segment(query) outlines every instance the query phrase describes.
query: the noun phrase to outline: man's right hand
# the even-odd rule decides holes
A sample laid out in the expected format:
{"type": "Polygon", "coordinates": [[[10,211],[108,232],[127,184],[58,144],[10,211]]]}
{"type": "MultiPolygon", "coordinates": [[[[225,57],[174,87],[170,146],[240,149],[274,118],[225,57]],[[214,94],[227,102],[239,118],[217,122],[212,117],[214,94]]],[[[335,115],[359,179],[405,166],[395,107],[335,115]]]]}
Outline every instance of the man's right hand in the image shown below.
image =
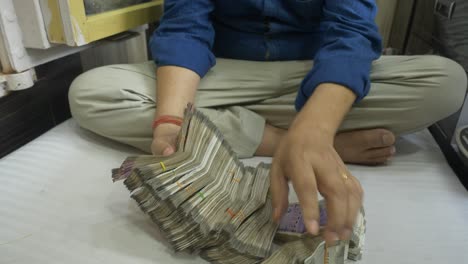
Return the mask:
{"type": "Polygon", "coordinates": [[[152,143],[151,148],[153,155],[159,155],[168,156],[173,154],[176,150],[176,140],[181,128],[182,127],[172,124],[167,123],[158,125],[153,133],[153,139],[152,143]]]}

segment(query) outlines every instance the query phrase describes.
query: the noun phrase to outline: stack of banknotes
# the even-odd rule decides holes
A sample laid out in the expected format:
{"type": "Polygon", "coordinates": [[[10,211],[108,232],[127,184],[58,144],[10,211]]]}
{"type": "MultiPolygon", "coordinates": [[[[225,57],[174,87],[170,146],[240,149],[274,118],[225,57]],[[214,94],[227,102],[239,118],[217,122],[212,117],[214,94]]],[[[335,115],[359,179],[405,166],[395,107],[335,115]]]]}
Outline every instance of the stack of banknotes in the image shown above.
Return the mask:
{"type": "MultiPolygon", "coordinates": [[[[361,258],[364,243],[365,227],[364,211],[362,209],[355,226],[351,240],[347,241],[340,241],[333,245],[326,245],[321,236],[312,236],[307,234],[303,222],[299,204],[291,204],[279,225],[272,220],[272,203],[269,191],[269,165],[263,163],[254,168],[244,166],[216,128],[202,113],[188,108],[177,143],[177,152],[169,157],[155,156],[139,156],[127,158],[119,168],[112,171],[114,181],[122,180],[143,212],[147,214],[160,229],[175,251],[187,250],[213,263],[276,263],[343,264],[346,259],[357,260],[361,258]]],[[[321,221],[322,226],[326,225],[326,213],[324,201],[320,201],[321,221]]]]}

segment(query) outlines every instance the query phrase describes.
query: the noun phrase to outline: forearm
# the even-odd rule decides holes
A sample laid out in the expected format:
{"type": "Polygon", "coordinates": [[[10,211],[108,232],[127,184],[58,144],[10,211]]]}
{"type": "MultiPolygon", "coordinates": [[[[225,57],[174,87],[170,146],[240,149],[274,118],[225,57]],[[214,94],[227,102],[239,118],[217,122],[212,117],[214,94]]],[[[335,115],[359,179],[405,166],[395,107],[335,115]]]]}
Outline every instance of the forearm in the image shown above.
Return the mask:
{"type": "Polygon", "coordinates": [[[199,75],[188,69],[175,66],[165,66],[158,68],[157,72],[156,111],[156,117],[163,115],[170,115],[182,117],[185,109],[188,103],[194,103],[196,91],[200,81],[199,75]]]}
{"type": "Polygon", "coordinates": [[[317,87],[297,117],[292,126],[307,131],[320,131],[330,137],[331,141],[346,115],[349,111],[357,96],[349,89],[341,85],[330,83],[323,83],[317,87]]]}

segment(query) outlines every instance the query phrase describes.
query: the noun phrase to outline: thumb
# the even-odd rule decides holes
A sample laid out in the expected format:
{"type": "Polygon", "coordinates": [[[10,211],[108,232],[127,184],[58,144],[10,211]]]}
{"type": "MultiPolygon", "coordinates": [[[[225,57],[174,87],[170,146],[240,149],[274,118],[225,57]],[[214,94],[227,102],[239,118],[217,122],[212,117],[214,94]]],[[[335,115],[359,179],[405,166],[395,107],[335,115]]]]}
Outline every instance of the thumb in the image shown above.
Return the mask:
{"type": "Polygon", "coordinates": [[[159,139],[155,139],[152,144],[152,147],[151,147],[153,155],[159,156],[160,155],[167,156],[172,155],[175,151],[175,147],[173,146],[169,143],[165,141],[159,139]]]}

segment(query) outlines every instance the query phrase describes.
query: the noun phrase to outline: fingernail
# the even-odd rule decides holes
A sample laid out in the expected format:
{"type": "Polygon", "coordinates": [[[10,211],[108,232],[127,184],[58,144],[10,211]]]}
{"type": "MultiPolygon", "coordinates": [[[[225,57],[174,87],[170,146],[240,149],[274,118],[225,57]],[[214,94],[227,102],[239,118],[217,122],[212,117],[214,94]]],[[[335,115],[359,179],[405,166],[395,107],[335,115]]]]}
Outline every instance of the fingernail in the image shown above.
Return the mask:
{"type": "Polygon", "coordinates": [[[350,239],[352,232],[351,230],[346,228],[346,229],[343,230],[341,234],[341,240],[346,240],[350,239]]]}
{"type": "Polygon", "coordinates": [[[163,152],[163,154],[164,156],[168,156],[172,154],[173,154],[174,151],[173,151],[172,147],[166,147],[163,152]]]}
{"type": "Polygon", "coordinates": [[[328,231],[328,233],[327,231],[325,235],[325,239],[328,245],[329,244],[334,244],[332,243],[339,240],[339,237],[337,233],[332,231],[328,231]]]}
{"type": "Polygon", "coordinates": [[[388,145],[392,144],[392,137],[390,135],[386,134],[382,136],[382,140],[384,145],[388,145]]]}
{"type": "Polygon", "coordinates": [[[313,235],[317,235],[319,232],[319,226],[317,221],[315,220],[310,220],[306,222],[307,224],[307,230],[313,235]]]}
{"type": "Polygon", "coordinates": [[[394,145],[391,149],[391,153],[393,156],[396,152],[396,148],[394,145]]]}

